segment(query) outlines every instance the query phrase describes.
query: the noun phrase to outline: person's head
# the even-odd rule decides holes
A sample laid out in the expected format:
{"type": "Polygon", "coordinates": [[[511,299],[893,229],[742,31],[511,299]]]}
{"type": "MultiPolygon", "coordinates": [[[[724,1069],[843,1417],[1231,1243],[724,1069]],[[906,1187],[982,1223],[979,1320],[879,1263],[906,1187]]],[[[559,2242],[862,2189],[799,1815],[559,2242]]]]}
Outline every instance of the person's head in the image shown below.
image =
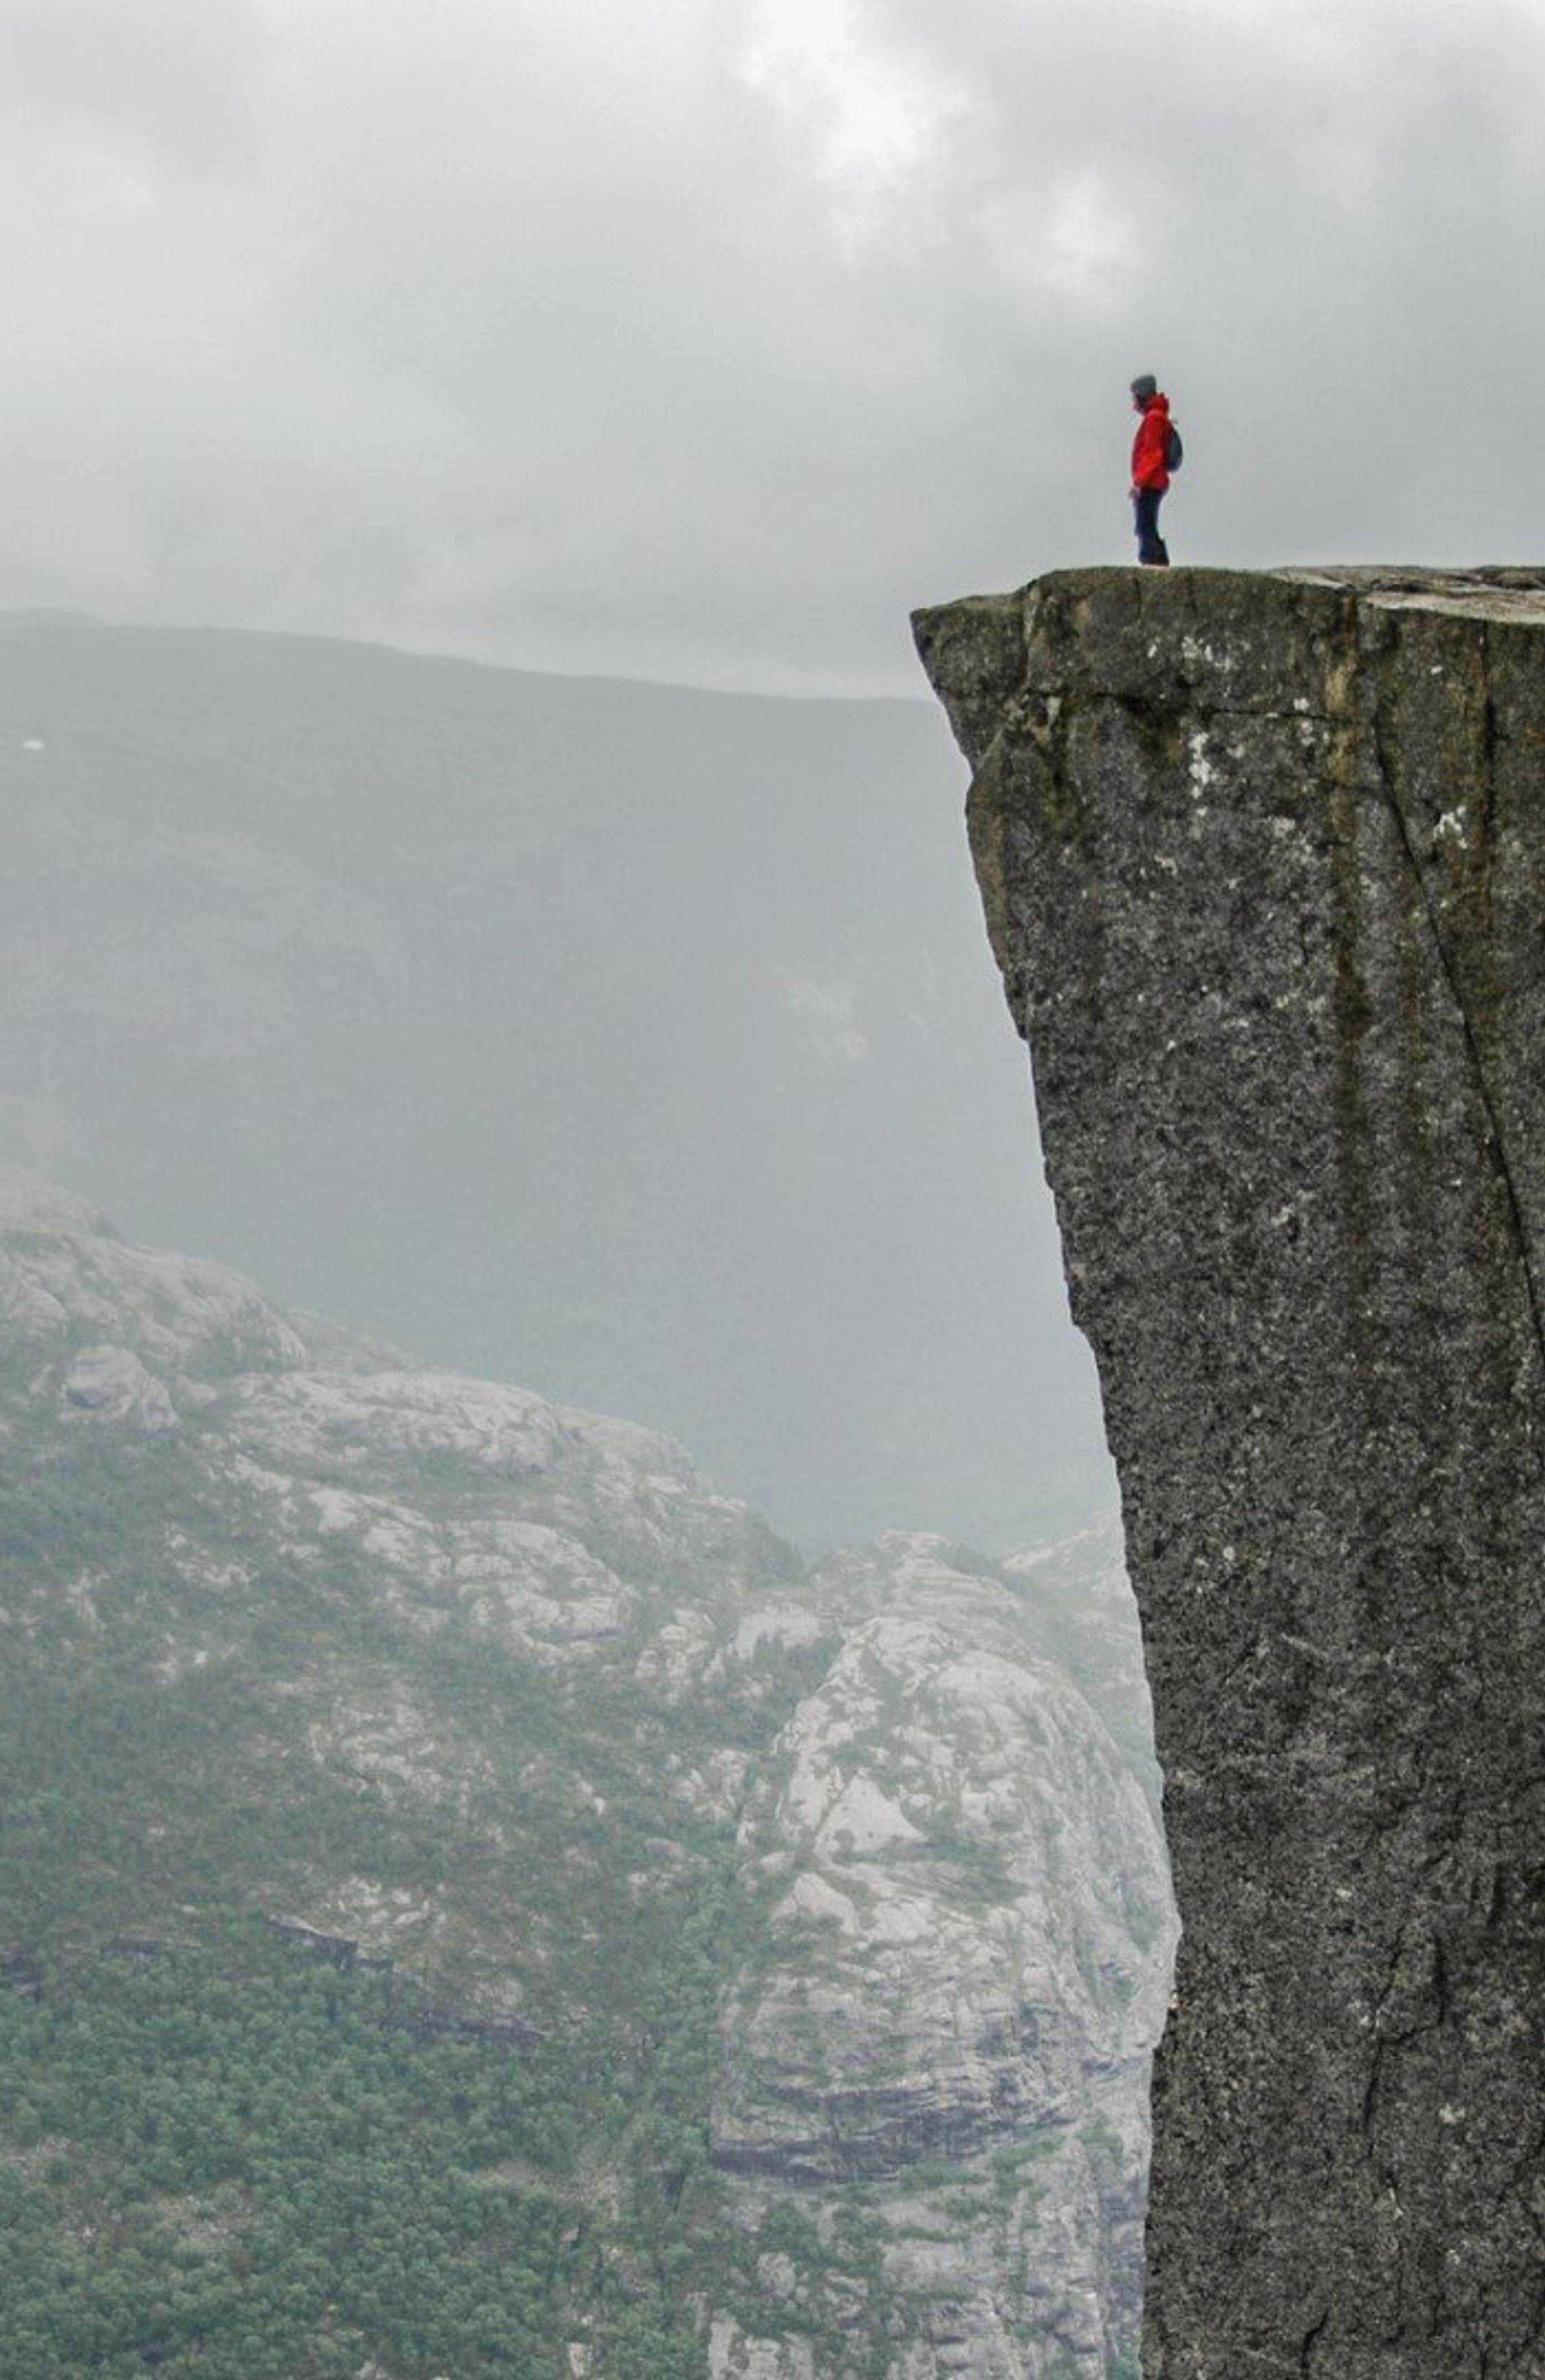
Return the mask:
{"type": "Polygon", "coordinates": [[[1131,401],[1134,409],[1143,410],[1157,394],[1157,380],[1152,373],[1137,376],[1130,383],[1131,401]]]}

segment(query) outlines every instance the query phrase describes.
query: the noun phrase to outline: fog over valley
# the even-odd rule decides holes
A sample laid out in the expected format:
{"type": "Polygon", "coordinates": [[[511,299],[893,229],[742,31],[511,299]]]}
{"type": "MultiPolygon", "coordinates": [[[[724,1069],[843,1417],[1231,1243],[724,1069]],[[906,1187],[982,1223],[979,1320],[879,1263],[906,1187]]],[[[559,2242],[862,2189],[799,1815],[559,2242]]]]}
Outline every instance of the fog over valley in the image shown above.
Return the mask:
{"type": "Polygon", "coordinates": [[[16,614],[0,641],[0,766],[6,856],[0,990],[10,1023],[0,1085],[0,1156],[54,1177],[137,1236],[231,1262],[284,1298],[411,1354],[640,1420],[681,1438],[711,1477],[813,1549],[911,1525],[991,1548],[1057,1534],[1111,1500],[1090,1364],[1067,1318],[1048,1198],[1040,1197],[1029,1074],[988,954],[960,819],[964,771],[935,710],[924,703],[762,698],[532,675],[314,640],[124,628],[16,614]]]}

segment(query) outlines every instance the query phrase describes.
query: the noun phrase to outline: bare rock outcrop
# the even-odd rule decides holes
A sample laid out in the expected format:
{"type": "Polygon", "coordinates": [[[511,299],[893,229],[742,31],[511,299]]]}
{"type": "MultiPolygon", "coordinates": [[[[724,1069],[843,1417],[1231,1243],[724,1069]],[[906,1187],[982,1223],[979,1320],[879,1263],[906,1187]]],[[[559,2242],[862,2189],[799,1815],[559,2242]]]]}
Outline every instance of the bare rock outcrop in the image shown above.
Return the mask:
{"type": "Polygon", "coordinates": [[[1182,1937],[1174,2006],[1156,2072],[1145,2348],[1149,2380],[1228,2380],[1275,2373],[1351,2380],[1505,2380],[1545,2372],[1545,572],[1112,572],[1058,573],[1020,592],[919,614],[919,648],[973,769],[970,828],[992,939],[1033,1069],[1074,1312],[1096,1351],[1144,1629],[1182,1937]]]}
{"type": "MultiPolygon", "coordinates": [[[[776,2255],[759,2258],[757,2288],[770,2313],[800,2316],[826,2338],[814,2368],[820,2380],[866,2368],[858,2344],[885,2298],[912,2348],[887,2380],[933,2380],[955,2371],[991,2380],[1107,2379],[1136,2346],[1148,2065],[1164,2011],[1173,1931],[1162,1843],[1142,1784],[1082,1693],[1034,1650],[1035,1625],[1009,1574],[923,1536],[896,1533],[819,1573],[820,1600],[842,1616],[841,1640],[818,1683],[802,1701],[744,1804],[739,1833],[743,1877],[766,1898],[768,1916],[723,2009],[714,2153],[745,2228],[768,2235],[795,2211],[833,2246],[826,2269],[779,2270],[776,2255]],[[860,2198],[867,2233],[860,2254],[851,2228],[860,2198]]],[[[787,2341],[782,2361],[744,2366],[770,2380],[808,2380],[787,2341]]]]}
{"type": "Polygon", "coordinates": [[[100,1344],[82,1349],[70,1365],[62,1383],[60,1410],[66,1415],[85,1415],[126,1426],[147,1434],[158,1434],[176,1427],[175,1412],[166,1390],[130,1350],[110,1344],[100,1344]]]}

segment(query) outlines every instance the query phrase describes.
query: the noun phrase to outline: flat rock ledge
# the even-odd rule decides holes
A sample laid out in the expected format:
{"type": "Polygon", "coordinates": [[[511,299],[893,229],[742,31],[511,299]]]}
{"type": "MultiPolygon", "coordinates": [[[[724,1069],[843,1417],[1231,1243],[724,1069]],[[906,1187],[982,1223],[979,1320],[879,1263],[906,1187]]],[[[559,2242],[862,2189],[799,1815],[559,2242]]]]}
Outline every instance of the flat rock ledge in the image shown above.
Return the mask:
{"type": "Polygon", "coordinates": [[[918,648],[973,771],[968,820],[992,941],[1032,1065],[1073,1308],[1097,1355],[1149,1661],[1183,1946],[1156,2081],[1143,2369],[1151,2380],[1520,2380],[1545,2374],[1545,570],[1056,573],[1020,591],[919,613],[918,648]]]}

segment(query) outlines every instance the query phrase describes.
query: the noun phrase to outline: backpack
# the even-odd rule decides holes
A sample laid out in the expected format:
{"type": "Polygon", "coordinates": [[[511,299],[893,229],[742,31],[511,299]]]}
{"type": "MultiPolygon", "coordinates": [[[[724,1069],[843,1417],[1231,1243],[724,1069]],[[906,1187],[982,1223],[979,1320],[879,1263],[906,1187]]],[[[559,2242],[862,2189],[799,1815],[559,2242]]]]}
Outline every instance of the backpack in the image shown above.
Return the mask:
{"type": "Polygon", "coordinates": [[[1165,456],[1165,466],[1166,472],[1173,473],[1180,468],[1184,459],[1184,449],[1181,436],[1176,425],[1171,421],[1167,426],[1165,456]]]}

